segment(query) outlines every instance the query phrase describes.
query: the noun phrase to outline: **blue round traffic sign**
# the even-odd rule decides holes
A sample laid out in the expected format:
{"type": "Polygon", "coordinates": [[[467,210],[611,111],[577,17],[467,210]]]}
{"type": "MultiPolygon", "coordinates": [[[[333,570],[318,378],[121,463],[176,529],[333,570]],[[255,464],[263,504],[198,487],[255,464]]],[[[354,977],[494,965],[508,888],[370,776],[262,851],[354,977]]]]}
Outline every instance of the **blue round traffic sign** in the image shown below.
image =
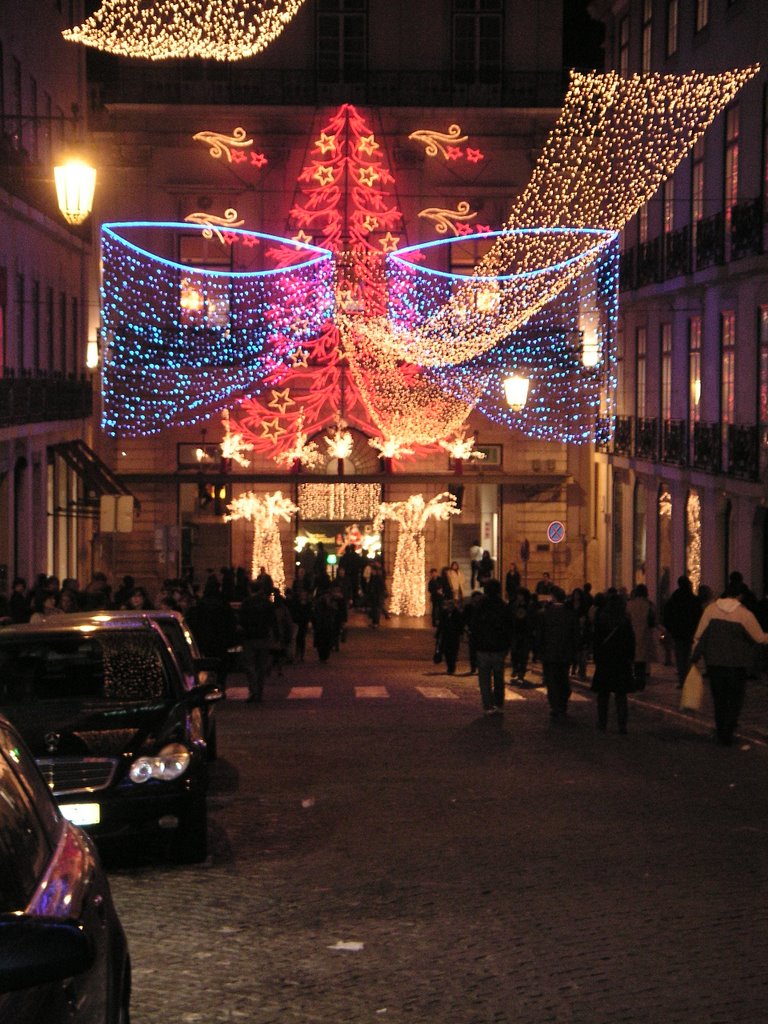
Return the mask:
{"type": "Polygon", "coordinates": [[[552,521],[547,528],[547,536],[550,542],[557,544],[563,541],[565,537],[565,527],[563,523],[559,521],[552,521]]]}

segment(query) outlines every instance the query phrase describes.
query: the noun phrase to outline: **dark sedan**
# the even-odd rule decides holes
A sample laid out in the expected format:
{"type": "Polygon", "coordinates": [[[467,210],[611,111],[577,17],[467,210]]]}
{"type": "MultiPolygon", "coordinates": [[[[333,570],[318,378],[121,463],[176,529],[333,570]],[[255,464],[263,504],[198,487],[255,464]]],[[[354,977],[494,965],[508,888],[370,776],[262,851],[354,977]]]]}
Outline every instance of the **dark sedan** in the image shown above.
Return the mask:
{"type": "Polygon", "coordinates": [[[87,836],[61,815],[32,758],[13,726],[0,716],[0,1024],[128,1024],[131,980],[127,945],[98,856],[87,836]]]}
{"type": "Polygon", "coordinates": [[[15,723],[29,745],[64,814],[99,840],[162,836],[170,838],[173,858],[182,862],[200,861],[207,855],[207,762],[202,709],[210,697],[213,684],[189,687],[160,627],[147,619],[95,623],[68,621],[65,615],[44,622],[0,629],[0,709],[15,723]]]}

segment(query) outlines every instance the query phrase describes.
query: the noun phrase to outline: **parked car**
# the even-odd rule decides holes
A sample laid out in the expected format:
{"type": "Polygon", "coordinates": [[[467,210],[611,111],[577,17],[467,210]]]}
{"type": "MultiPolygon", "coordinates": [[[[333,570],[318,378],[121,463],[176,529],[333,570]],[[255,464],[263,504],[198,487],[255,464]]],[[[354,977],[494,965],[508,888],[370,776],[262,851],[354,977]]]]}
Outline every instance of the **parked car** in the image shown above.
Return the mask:
{"type": "Polygon", "coordinates": [[[218,684],[219,663],[217,659],[202,657],[194,637],[181,613],[169,609],[147,610],[122,609],[99,611],[88,613],[77,613],[77,620],[83,620],[104,623],[114,620],[144,617],[157,623],[163,631],[184,675],[186,687],[191,690],[200,685],[208,685],[206,702],[201,705],[203,720],[203,729],[208,759],[215,760],[218,752],[215,705],[224,695],[218,684]]]}
{"type": "Polygon", "coordinates": [[[94,622],[62,615],[46,621],[0,629],[0,711],[12,719],[26,740],[65,815],[99,840],[165,835],[171,838],[171,855],[179,862],[195,862],[207,855],[207,762],[202,710],[215,687],[212,683],[189,686],[159,624],[143,617],[94,622]]]}
{"type": "Polygon", "coordinates": [[[108,883],[92,841],[61,814],[32,757],[13,725],[0,715],[0,1024],[128,1024],[131,982],[130,961],[126,939],[112,901],[108,883]]]}

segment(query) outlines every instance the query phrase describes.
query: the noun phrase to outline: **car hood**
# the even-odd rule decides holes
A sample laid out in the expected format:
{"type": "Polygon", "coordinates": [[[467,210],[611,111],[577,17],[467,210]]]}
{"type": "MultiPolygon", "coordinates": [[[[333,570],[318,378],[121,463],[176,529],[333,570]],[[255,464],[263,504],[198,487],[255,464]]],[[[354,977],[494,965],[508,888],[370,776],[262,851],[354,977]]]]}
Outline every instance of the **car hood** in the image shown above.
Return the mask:
{"type": "Polygon", "coordinates": [[[169,730],[173,718],[166,703],[151,703],[117,707],[103,704],[83,705],[64,702],[40,702],[31,704],[7,706],[1,710],[13,721],[36,757],[67,756],[115,757],[134,754],[169,730]]]}

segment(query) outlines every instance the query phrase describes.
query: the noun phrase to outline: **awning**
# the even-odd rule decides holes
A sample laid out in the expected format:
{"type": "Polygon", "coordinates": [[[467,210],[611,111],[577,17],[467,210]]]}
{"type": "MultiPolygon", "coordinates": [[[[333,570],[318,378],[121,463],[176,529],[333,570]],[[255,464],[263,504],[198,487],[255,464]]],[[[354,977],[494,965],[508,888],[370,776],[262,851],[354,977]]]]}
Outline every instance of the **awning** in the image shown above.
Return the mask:
{"type": "Polygon", "coordinates": [[[48,446],[49,453],[62,459],[80,478],[86,491],[86,497],[96,505],[101,495],[125,495],[133,497],[138,509],[139,503],[128,487],[96,453],[80,438],[48,446]]]}

